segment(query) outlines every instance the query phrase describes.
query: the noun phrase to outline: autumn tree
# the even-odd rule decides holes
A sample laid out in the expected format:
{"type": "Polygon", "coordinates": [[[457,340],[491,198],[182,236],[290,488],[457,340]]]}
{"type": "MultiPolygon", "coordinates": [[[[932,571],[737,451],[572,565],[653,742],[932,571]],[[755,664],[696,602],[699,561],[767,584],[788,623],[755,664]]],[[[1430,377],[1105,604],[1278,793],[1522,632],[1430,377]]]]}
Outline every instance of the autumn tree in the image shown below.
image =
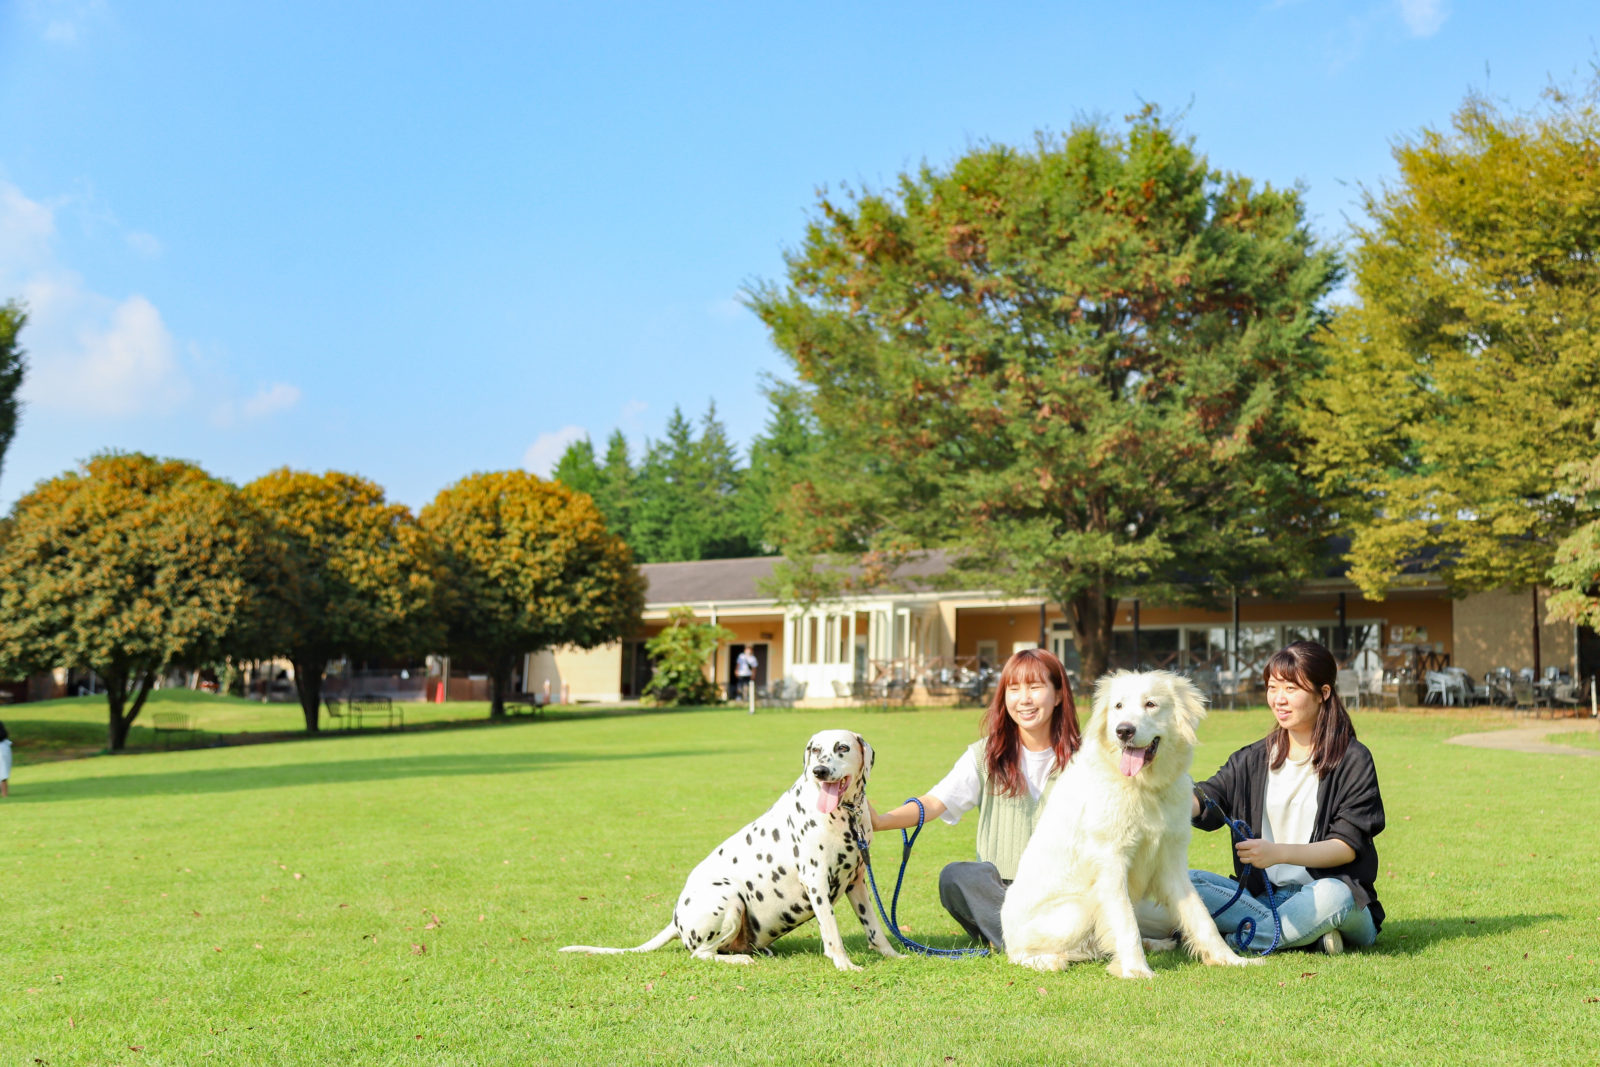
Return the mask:
{"type": "Polygon", "coordinates": [[[22,384],[25,369],[24,352],[18,343],[18,335],[27,319],[25,311],[14,301],[0,307],[0,474],[3,474],[4,457],[15,434],[18,420],[17,394],[22,384]]]}
{"type": "Polygon", "coordinates": [[[130,729],[157,680],[173,668],[218,661],[229,654],[257,612],[257,596],[275,577],[265,569],[265,535],[257,516],[236,490],[189,463],[137,454],[105,453],[92,458],[80,468],[41,483],[16,504],[0,554],[0,674],[14,675],[61,666],[95,671],[105,685],[109,711],[108,749],[123,751],[130,729]]]}
{"type": "Polygon", "coordinates": [[[1080,123],[1064,136],[1039,136],[1031,149],[981,145],[942,169],[925,165],[889,190],[823,194],[800,247],[787,255],[787,283],[758,286],[748,298],[797,373],[828,444],[794,494],[784,547],[804,560],[845,552],[877,563],[933,546],[955,548],[953,579],[1054,600],[1064,608],[1088,679],[1106,669],[1117,600],[1134,593],[1158,602],[1210,602],[1230,591],[1269,591],[1308,573],[1323,538],[1319,512],[1294,469],[1302,440],[1285,413],[1319,360],[1312,339],[1324,322],[1318,306],[1339,274],[1335,258],[1313,242],[1298,192],[1264,187],[1214,168],[1150,109],[1121,131],[1080,123]]]}
{"type": "Polygon", "coordinates": [[[504,716],[504,704],[516,659],[526,654],[564,646],[595,648],[633,633],[643,607],[644,583],[626,543],[608,531],[598,509],[587,495],[521,471],[474,474],[444,489],[420,514],[421,523],[435,541],[447,579],[446,616],[449,648],[481,658],[489,664],[492,689],[491,716],[504,716]]]}
{"type": "Polygon", "coordinates": [[[1426,562],[1460,592],[1541,583],[1553,563],[1556,544],[1596,511],[1558,483],[1557,469],[1598,453],[1594,413],[1600,410],[1600,90],[1599,78],[1579,97],[1552,92],[1535,112],[1510,113],[1480,96],[1468,97],[1445,130],[1429,130],[1395,145],[1395,182],[1364,197],[1368,222],[1358,230],[1353,257],[1354,304],[1340,311],[1331,339],[1327,382],[1312,395],[1305,425],[1315,444],[1309,466],[1351,530],[1351,577],[1368,595],[1380,594],[1407,566],[1426,562]]]}
{"type": "Polygon", "coordinates": [[[296,688],[307,731],[319,730],[323,678],[328,662],[343,657],[379,657],[429,650],[443,638],[436,611],[436,580],[431,548],[412,514],[404,505],[387,502],[383,488],[355,475],[332,471],[320,475],[280,468],[248,484],[243,492],[264,517],[288,578],[270,590],[266,616],[260,620],[257,654],[283,656],[293,664],[296,688]]]}

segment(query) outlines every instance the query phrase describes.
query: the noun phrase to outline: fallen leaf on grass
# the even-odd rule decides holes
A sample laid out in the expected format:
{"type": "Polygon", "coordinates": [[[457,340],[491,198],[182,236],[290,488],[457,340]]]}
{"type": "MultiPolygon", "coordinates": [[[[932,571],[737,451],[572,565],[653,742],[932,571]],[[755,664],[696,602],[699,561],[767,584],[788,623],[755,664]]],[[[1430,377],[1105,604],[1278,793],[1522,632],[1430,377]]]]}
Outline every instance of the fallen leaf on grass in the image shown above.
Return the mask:
{"type": "Polygon", "coordinates": [[[411,954],[420,956],[425,954],[427,950],[425,944],[412,943],[411,948],[411,954]]]}

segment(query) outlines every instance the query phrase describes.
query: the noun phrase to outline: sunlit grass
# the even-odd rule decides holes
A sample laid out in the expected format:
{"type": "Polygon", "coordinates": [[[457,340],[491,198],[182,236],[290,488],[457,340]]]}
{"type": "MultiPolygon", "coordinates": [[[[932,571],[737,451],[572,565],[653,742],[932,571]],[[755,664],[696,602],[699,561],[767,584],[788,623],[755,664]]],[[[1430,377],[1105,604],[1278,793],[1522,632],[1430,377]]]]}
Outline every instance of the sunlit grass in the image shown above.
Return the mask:
{"type": "MultiPolygon", "coordinates": [[[[1593,1062],[1600,1054],[1600,951],[1596,947],[1600,760],[1460,748],[1444,739],[1507,721],[1467,712],[1361,714],[1357,726],[1376,755],[1389,815],[1379,889],[1391,916],[1375,949],[1334,958],[1287,952],[1245,972],[1208,969],[1176,953],[1154,956],[1154,982],[1120,983],[1095,964],[1045,976],[1000,961],[880,960],[846,916],[846,946],[865,971],[842,975],[821,955],[814,923],[778,942],[778,955],[745,968],[692,961],[676,944],[647,956],[589,957],[556,954],[563,943],[636,945],[663,926],[687,869],[796,777],[805,738],[819,728],[859,729],[879,753],[871,794],[880,807],[929,788],[976,733],[976,711],[699,711],[570,719],[95,758],[21,766],[1,810],[0,1063],[375,1063],[1369,1063],[1593,1062]]],[[[953,945],[958,933],[936,903],[938,866],[971,855],[973,829],[931,825],[918,843],[900,909],[920,940],[953,945]]],[[[1212,714],[1195,767],[1203,775],[1267,726],[1260,711],[1212,714]]],[[[1196,834],[1192,863],[1223,868],[1223,835],[1196,834]]],[[[899,835],[879,837],[879,880],[892,882],[899,835]]]]}

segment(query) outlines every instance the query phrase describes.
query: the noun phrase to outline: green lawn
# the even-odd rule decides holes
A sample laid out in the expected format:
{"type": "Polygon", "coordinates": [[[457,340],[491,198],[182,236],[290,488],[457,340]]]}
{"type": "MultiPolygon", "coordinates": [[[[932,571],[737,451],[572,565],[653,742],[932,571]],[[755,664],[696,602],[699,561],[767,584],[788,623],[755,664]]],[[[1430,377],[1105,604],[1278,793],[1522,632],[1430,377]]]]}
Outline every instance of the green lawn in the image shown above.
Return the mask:
{"type": "Polygon", "coordinates": [[[1549,734],[1546,738],[1548,743],[1588,748],[1600,748],[1600,726],[1592,720],[1586,720],[1587,729],[1570,729],[1562,732],[1549,734]]]}
{"type": "MultiPolygon", "coordinates": [[[[1600,760],[1471,749],[1442,743],[1449,736],[1506,721],[1460,712],[1359,714],[1358,727],[1377,757],[1389,814],[1379,887],[1390,917],[1374,949],[1333,958],[1288,952],[1244,971],[1205,968],[1176,953],[1153,957],[1154,982],[1115,981],[1097,964],[1044,976],[998,960],[879,959],[846,915],[846,945],[865,971],[841,975],[820,953],[814,922],[778,943],[778,954],[746,968],[693,961],[676,944],[649,956],[595,957],[557,954],[563,943],[638,944],[664,925],[686,870],[795,778],[805,737],[836,725],[860,730],[879,753],[871,794],[881,808],[932,785],[975,733],[975,711],[714,711],[584,717],[19,765],[0,813],[0,1064],[679,1063],[1590,1063],[1600,1060],[1600,833],[1595,832],[1600,760]]],[[[939,864],[971,855],[972,828],[933,825],[921,837],[900,912],[922,941],[957,943],[935,894],[939,864]]],[[[1204,775],[1268,724],[1260,711],[1212,715],[1195,767],[1204,775]]],[[[1192,863],[1222,869],[1223,835],[1196,835],[1192,863]]],[[[898,834],[880,836],[880,880],[892,880],[898,834]]]]}
{"type": "MultiPolygon", "coordinates": [[[[298,703],[266,703],[181,689],[154,690],[129,732],[128,747],[132,751],[199,747],[269,740],[305,740],[304,719],[298,703]],[[178,712],[191,716],[195,731],[177,736],[161,736],[151,727],[156,713],[178,712]]],[[[15,757],[19,765],[105,753],[108,742],[108,712],[105,697],[100,695],[0,706],[0,717],[14,739],[15,757]]],[[[406,729],[487,724],[489,702],[460,701],[443,704],[405,703],[401,706],[406,729]]],[[[558,719],[620,713],[627,708],[559,707],[543,710],[546,717],[558,719]]],[[[341,732],[341,724],[323,714],[322,729],[331,733],[341,732]]],[[[363,717],[363,732],[376,732],[372,717],[363,717]]]]}

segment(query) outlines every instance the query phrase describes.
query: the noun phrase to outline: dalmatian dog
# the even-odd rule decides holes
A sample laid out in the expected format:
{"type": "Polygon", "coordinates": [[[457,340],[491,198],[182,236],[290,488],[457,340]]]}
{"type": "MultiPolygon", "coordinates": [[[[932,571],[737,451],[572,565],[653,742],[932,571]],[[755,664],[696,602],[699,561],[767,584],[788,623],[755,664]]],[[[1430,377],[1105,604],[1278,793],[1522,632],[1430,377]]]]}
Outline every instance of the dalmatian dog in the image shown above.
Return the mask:
{"type": "Polygon", "coordinates": [[[871,830],[865,790],[874,759],[873,749],[857,733],[833,729],[816,734],[807,742],[801,776],[766,812],[728,838],[690,872],[669,924],[650,940],[634,949],[568,945],[562,952],[606,953],[649,952],[678,937],[694,957],[742,964],[751,962],[754,951],[770,955],[770,943],[816,916],[825,953],[839,970],[860,970],[844,950],[833,906],[843,890],[856,911],[870,946],[886,957],[898,957],[880,926],[867,889],[865,866],[852,829],[870,844],[871,830]]]}

